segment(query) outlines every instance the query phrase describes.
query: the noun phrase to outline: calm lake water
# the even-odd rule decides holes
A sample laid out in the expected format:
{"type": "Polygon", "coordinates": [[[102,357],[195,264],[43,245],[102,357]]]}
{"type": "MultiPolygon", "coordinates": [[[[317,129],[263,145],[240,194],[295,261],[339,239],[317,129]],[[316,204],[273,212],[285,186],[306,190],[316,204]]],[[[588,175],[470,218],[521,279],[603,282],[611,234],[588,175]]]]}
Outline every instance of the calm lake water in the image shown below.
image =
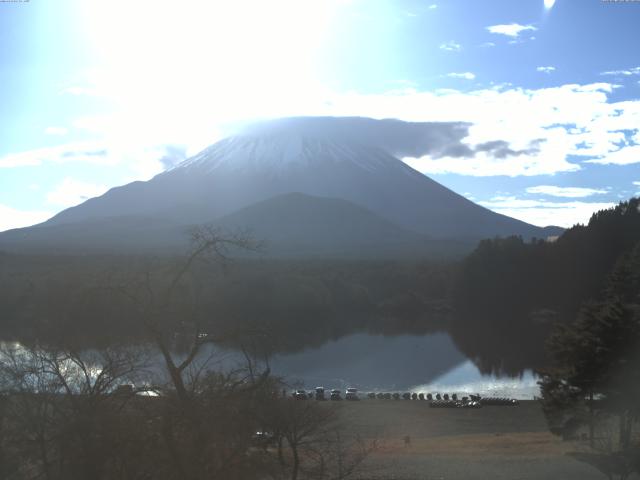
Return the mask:
{"type": "Polygon", "coordinates": [[[277,374],[287,377],[293,385],[296,381],[306,389],[321,385],[327,388],[345,388],[349,386],[358,388],[362,391],[403,391],[455,393],[479,393],[483,395],[507,396],[520,399],[531,399],[540,394],[536,378],[532,372],[525,372],[520,378],[499,377],[491,375],[482,375],[472,362],[462,355],[446,332],[419,336],[413,335],[386,336],[360,333],[347,336],[327,343],[317,348],[310,348],[300,353],[276,356],[271,363],[272,370],[277,374]]]}

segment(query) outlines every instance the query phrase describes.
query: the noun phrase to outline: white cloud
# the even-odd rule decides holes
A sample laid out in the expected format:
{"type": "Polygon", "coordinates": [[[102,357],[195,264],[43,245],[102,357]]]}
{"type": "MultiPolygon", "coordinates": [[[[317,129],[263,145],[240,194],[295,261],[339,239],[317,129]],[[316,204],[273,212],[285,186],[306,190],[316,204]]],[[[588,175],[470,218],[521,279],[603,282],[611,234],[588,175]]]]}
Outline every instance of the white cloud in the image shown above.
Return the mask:
{"type": "Polygon", "coordinates": [[[425,174],[443,174],[452,173],[471,176],[508,176],[512,177],[521,176],[550,175],[560,172],[570,172],[580,170],[579,166],[569,162],[561,155],[543,155],[496,158],[486,153],[477,153],[473,158],[462,158],[446,157],[434,159],[428,157],[414,158],[408,158],[402,159],[411,167],[425,174]]]}
{"type": "Polygon", "coordinates": [[[582,202],[578,201],[566,202],[550,202],[538,200],[527,200],[514,197],[497,197],[487,201],[482,201],[478,203],[496,212],[539,226],[545,226],[554,225],[564,227],[570,227],[578,223],[586,224],[593,213],[600,210],[613,207],[615,203],[605,202],[582,202]]]}
{"type": "MultiPolygon", "coordinates": [[[[111,168],[118,167],[131,178],[135,180],[147,180],[166,169],[161,161],[170,153],[171,145],[158,144],[148,139],[136,139],[111,138],[113,139],[90,142],[73,142],[52,147],[43,148],[8,154],[0,158],[0,168],[34,167],[46,164],[87,163],[93,165],[111,168]]],[[[111,132],[106,122],[103,130],[96,128],[95,133],[103,134],[111,132]]],[[[213,143],[217,138],[212,134],[208,143],[213,143]]],[[[118,118],[114,116],[113,121],[120,122],[118,118]]],[[[205,146],[197,144],[198,148],[205,146]]],[[[197,153],[194,149],[191,154],[197,153]]],[[[122,119],[123,124],[127,120],[122,119]]]]}
{"type": "Polygon", "coordinates": [[[468,80],[472,80],[476,78],[475,74],[474,74],[470,72],[464,72],[462,73],[449,73],[445,76],[452,78],[464,79],[468,80]]]}
{"type": "Polygon", "coordinates": [[[33,210],[19,210],[0,203],[0,232],[11,229],[25,227],[40,223],[48,219],[54,215],[54,212],[33,210]]]}
{"type": "Polygon", "coordinates": [[[535,69],[539,72],[547,73],[548,74],[556,70],[556,68],[552,66],[540,66],[535,69]]]}
{"type": "Polygon", "coordinates": [[[640,181],[636,181],[632,182],[632,184],[636,186],[640,186],[640,181]]]}
{"type": "Polygon", "coordinates": [[[493,42],[485,42],[481,44],[480,47],[487,48],[495,47],[497,45],[493,42]]]}
{"type": "Polygon", "coordinates": [[[547,185],[539,185],[541,186],[528,187],[526,190],[527,193],[537,194],[541,194],[558,197],[575,198],[579,198],[608,193],[607,190],[579,187],[562,187],[547,185]]]}
{"type": "Polygon", "coordinates": [[[636,163],[640,163],[640,145],[630,145],[622,148],[618,150],[609,152],[599,158],[587,160],[587,163],[601,164],[605,164],[627,165],[636,163]]]}
{"type": "Polygon", "coordinates": [[[452,40],[452,41],[447,42],[440,45],[439,48],[446,51],[454,51],[458,52],[462,49],[461,45],[452,40]]]}
{"type": "Polygon", "coordinates": [[[363,115],[378,118],[392,117],[415,121],[466,121],[472,123],[469,136],[464,141],[471,146],[500,139],[508,142],[512,150],[520,151],[530,149],[532,141],[539,140],[537,152],[499,158],[488,153],[480,153],[471,158],[405,158],[412,167],[427,174],[452,173],[483,176],[496,175],[537,175],[580,170],[580,164],[569,160],[568,155],[595,156],[618,149],[621,134],[615,130],[634,127],[640,123],[640,101],[608,103],[608,94],[614,90],[613,84],[600,84],[571,85],[534,90],[504,87],[465,92],[450,90],[439,92],[410,92],[377,96],[362,96],[354,94],[335,102],[336,107],[341,102],[340,115],[363,115]]]}
{"type": "Polygon", "coordinates": [[[428,9],[431,9],[432,10],[437,8],[439,6],[436,4],[433,4],[429,5],[428,9]]]}
{"type": "Polygon", "coordinates": [[[634,67],[632,68],[619,70],[607,71],[599,73],[602,75],[617,76],[625,76],[640,75],[640,67],[634,67]]]}
{"type": "Polygon", "coordinates": [[[65,135],[68,133],[68,129],[64,127],[57,127],[49,126],[51,127],[46,127],[44,132],[48,135],[57,135],[62,136],[60,135],[65,135]]]}
{"type": "Polygon", "coordinates": [[[535,31],[538,29],[532,25],[522,25],[515,23],[510,24],[506,24],[496,25],[485,27],[491,33],[504,35],[515,38],[519,36],[520,33],[524,31],[535,31]]]}
{"type": "Polygon", "coordinates": [[[122,112],[79,119],[73,123],[74,127],[105,140],[88,146],[94,150],[107,149],[106,156],[80,155],[83,145],[73,145],[13,154],[0,158],[0,167],[41,164],[47,161],[59,162],[76,160],[115,165],[130,169],[122,175],[132,179],[147,179],[163,170],[160,160],[166,153],[165,144],[185,145],[190,156],[231,131],[224,126],[248,119],[309,115],[362,116],[376,118],[396,118],[409,121],[464,121],[472,124],[464,141],[470,147],[498,140],[506,141],[510,150],[523,153],[498,157],[491,152],[481,152],[470,158],[407,158],[406,162],[425,174],[451,173],[482,176],[497,175],[536,175],[575,171],[581,169],[581,162],[569,157],[575,155],[582,159],[602,158],[618,150],[625,135],[621,130],[635,130],[640,123],[640,100],[609,102],[609,96],[617,85],[603,82],[585,85],[570,84],[540,89],[527,89],[505,85],[470,91],[451,89],[419,91],[414,85],[377,94],[363,94],[356,92],[337,93],[321,88],[308,86],[290,91],[255,89],[211,91],[206,96],[174,103],[172,95],[163,107],[165,114],[156,116],[157,104],[154,93],[136,89],[125,97],[115,96],[115,101],[129,105],[122,112]],[[536,149],[531,149],[532,142],[536,142],[536,149]]]}
{"type": "Polygon", "coordinates": [[[108,190],[107,186],[80,181],[69,177],[67,177],[52,190],[47,196],[47,203],[60,207],[69,207],[81,203],[90,198],[100,196],[108,190]]]}
{"type": "Polygon", "coordinates": [[[94,164],[109,165],[114,165],[114,159],[109,157],[105,144],[102,142],[76,142],[64,144],[58,146],[35,149],[16,153],[10,153],[0,158],[0,168],[7,168],[33,166],[37,166],[47,163],[85,162],[94,164]]]}

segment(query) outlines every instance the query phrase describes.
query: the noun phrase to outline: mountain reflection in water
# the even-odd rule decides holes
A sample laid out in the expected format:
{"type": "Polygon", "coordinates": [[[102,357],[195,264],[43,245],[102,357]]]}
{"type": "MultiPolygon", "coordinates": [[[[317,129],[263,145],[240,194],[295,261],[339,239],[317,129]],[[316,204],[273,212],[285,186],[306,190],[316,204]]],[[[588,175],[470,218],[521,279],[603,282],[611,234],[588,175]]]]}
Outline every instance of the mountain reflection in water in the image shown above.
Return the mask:
{"type": "Polygon", "coordinates": [[[363,391],[396,390],[456,392],[506,396],[523,399],[532,398],[539,393],[534,374],[526,371],[521,378],[500,377],[492,375],[484,375],[456,348],[448,334],[442,333],[423,335],[406,335],[388,336],[358,333],[325,343],[320,347],[306,350],[300,353],[275,356],[270,363],[274,374],[285,376],[290,382],[300,381],[307,389],[320,385],[330,388],[356,387],[363,391]]]}

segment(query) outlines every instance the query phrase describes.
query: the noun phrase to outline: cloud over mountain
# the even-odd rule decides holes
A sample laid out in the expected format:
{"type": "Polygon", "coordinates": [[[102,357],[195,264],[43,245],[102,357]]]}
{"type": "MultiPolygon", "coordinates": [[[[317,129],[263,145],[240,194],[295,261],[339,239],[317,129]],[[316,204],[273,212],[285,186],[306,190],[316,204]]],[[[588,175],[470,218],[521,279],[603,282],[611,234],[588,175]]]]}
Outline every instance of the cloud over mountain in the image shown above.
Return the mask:
{"type": "Polygon", "coordinates": [[[393,119],[380,120],[361,117],[294,117],[255,123],[243,129],[241,133],[261,135],[295,131],[300,134],[309,134],[348,139],[349,141],[380,148],[399,158],[429,156],[435,159],[446,157],[459,158],[472,158],[480,152],[500,159],[515,156],[537,154],[543,139],[534,139],[526,149],[512,149],[507,141],[499,139],[481,143],[474,146],[465,142],[472,124],[468,122],[412,122],[393,119]]]}

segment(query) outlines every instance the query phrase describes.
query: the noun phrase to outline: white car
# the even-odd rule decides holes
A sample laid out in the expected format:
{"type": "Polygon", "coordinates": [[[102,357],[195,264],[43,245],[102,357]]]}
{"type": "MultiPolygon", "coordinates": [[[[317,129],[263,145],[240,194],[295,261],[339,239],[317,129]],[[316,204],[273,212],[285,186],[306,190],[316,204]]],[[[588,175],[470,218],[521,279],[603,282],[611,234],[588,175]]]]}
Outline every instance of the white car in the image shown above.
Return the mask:
{"type": "Polygon", "coordinates": [[[345,399],[348,400],[359,400],[358,394],[358,390],[355,388],[347,388],[346,390],[345,399]]]}

